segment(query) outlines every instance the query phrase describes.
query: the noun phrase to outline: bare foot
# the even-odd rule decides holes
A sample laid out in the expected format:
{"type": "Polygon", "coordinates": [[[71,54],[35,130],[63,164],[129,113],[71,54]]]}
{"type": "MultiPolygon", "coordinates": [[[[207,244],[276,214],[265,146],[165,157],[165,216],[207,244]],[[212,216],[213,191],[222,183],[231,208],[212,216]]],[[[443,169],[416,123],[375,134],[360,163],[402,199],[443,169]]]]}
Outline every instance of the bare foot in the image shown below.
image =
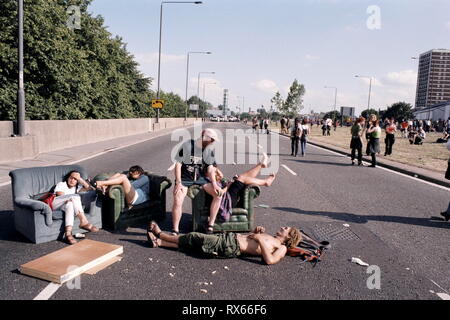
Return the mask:
{"type": "Polygon", "coordinates": [[[148,227],[147,232],[149,232],[153,234],[154,235],[159,238],[159,236],[161,233],[162,232],[159,226],[158,225],[155,221],[151,221],[148,227]]]}
{"type": "Polygon", "coordinates": [[[262,155],[262,157],[260,163],[262,167],[262,168],[266,168],[268,167],[269,159],[267,153],[263,152],[262,155]]]}
{"type": "Polygon", "coordinates": [[[276,174],[274,173],[272,173],[266,180],[266,186],[270,187],[275,179],[276,178],[276,174]]]}

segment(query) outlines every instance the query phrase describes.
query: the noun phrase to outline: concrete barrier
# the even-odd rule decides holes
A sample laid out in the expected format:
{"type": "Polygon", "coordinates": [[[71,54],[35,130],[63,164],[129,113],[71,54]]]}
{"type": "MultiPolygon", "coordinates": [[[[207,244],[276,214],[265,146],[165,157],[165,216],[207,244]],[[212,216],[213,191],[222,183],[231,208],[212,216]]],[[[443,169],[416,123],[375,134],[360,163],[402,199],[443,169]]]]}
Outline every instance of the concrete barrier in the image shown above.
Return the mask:
{"type": "Polygon", "coordinates": [[[195,118],[190,118],[185,121],[184,118],[160,118],[159,123],[155,123],[157,119],[145,118],[138,119],[119,119],[85,120],[34,120],[25,122],[27,137],[10,138],[5,139],[13,133],[13,123],[9,121],[0,121],[0,138],[3,138],[0,145],[0,150],[14,150],[14,152],[0,152],[0,162],[15,161],[33,158],[39,154],[71,147],[113,139],[128,136],[141,134],[164,129],[177,128],[194,124],[195,118]]]}
{"type": "Polygon", "coordinates": [[[11,121],[0,121],[0,138],[1,138],[12,137],[10,136],[14,133],[13,130],[13,122],[11,121]]]}

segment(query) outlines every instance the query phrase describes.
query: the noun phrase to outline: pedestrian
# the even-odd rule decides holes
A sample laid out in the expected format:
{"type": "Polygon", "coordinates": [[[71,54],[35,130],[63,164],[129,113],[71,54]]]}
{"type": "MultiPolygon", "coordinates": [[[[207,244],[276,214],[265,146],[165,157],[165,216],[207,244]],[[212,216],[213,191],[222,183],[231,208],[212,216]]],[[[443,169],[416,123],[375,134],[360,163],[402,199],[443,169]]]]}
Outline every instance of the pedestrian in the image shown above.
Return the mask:
{"type": "Polygon", "coordinates": [[[381,129],[379,125],[379,120],[375,120],[371,122],[371,125],[367,131],[370,135],[369,147],[369,151],[372,159],[372,164],[369,166],[375,168],[377,164],[376,155],[380,153],[380,147],[381,129]]]}
{"type": "Polygon", "coordinates": [[[377,116],[375,114],[371,114],[369,117],[369,118],[366,123],[364,130],[364,134],[367,142],[366,151],[366,155],[369,156],[370,154],[370,143],[371,135],[368,131],[368,130],[371,126],[373,122],[377,120],[377,116]]]}
{"type": "Polygon", "coordinates": [[[395,118],[390,118],[385,128],[386,135],[385,142],[385,146],[386,144],[385,151],[385,156],[390,155],[392,155],[392,149],[395,142],[395,135],[396,129],[395,118]]]}
{"type": "Polygon", "coordinates": [[[322,128],[323,136],[326,136],[326,133],[327,129],[326,124],[324,120],[321,121],[322,125],[322,128]]]}
{"type": "Polygon", "coordinates": [[[329,118],[326,120],[326,124],[327,136],[331,136],[331,127],[333,124],[333,122],[331,118],[329,118]]]}
{"type": "Polygon", "coordinates": [[[264,121],[264,129],[266,130],[266,134],[269,134],[270,133],[268,127],[269,129],[269,120],[267,117],[264,121]]]}
{"type": "Polygon", "coordinates": [[[252,120],[252,125],[253,133],[257,132],[258,122],[257,124],[257,119],[255,116],[252,120]]]}
{"type": "Polygon", "coordinates": [[[294,122],[294,124],[291,131],[291,156],[297,157],[299,145],[299,142],[301,134],[301,129],[300,122],[298,118],[296,118],[294,122]]]}
{"type": "Polygon", "coordinates": [[[403,120],[401,124],[401,130],[402,138],[407,138],[408,130],[408,122],[405,120],[403,120]]]}
{"type": "Polygon", "coordinates": [[[350,147],[352,151],[351,152],[352,165],[356,165],[355,164],[356,151],[358,151],[358,166],[362,166],[362,145],[363,147],[362,139],[363,127],[365,122],[365,118],[363,117],[358,118],[360,119],[355,120],[355,122],[351,129],[351,133],[352,137],[350,147]]]}
{"type": "Polygon", "coordinates": [[[302,133],[301,134],[300,140],[301,150],[301,154],[303,158],[306,154],[306,151],[307,139],[310,133],[310,128],[308,124],[308,121],[305,117],[302,122],[301,129],[302,133]]]}
{"type": "MultiPolygon", "coordinates": [[[[450,203],[449,203],[447,211],[441,213],[441,215],[446,219],[444,220],[449,221],[450,219],[450,203]]],[[[448,166],[445,177],[446,179],[450,180],[450,157],[448,161],[448,166]]],[[[447,149],[450,150],[450,139],[447,143],[447,149]]]]}
{"type": "Polygon", "coordinates": [[[263,133],[264,125],[264,121],[263,117],[260,117],[259,125],[260,129],[260,133],[263,133]]]}
{"type": "Polygon", "coordinates": [[[286,120],[283,116],[280,121],[281,129],[281,134],[287,134],[286,125],[286,120]]]}
{"type": "Polygon", "coordinates": [[[299,230],[293,227],[283,227],[273,236],[265,233],[265,228],[261,226],[257,226],[250,234],[246,235],[230,232],[217,235],[210,235],[194,232],[189,233],[185,235],[172,235],[162,232],[156,222],[152,221],[147,229],[147,238],[151,248],[164,247],[176,249],[191,253],[201,254],[208,258],[236,258],[242,255],[257,256],[261,257],[264,262],[269,265],[276,264],[284,258],[289,248],[295,248],[302,241],[302,236],[299,230]]]}

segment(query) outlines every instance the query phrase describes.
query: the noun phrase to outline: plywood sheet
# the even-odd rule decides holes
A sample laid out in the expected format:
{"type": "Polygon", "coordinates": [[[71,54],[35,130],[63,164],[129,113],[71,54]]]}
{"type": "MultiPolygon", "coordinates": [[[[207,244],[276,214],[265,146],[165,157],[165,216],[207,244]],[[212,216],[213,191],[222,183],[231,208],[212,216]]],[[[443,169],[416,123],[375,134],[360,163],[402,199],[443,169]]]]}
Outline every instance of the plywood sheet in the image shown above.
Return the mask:
{"type": "Polygon", "coordinates": [[[84,272],[84,274],[93,275],[115,263],[122,260],[122,257],[116,256],[100,264],[95,267],[84,272]]]}
{"type": "Polygon", "coordinates": [[[54,252],[25,264],[20,267],[21,273],[56,283],[64,283],[101,264],[123,253],[123,246],[115,245],[86,239],[75,244],[54,252]]]}

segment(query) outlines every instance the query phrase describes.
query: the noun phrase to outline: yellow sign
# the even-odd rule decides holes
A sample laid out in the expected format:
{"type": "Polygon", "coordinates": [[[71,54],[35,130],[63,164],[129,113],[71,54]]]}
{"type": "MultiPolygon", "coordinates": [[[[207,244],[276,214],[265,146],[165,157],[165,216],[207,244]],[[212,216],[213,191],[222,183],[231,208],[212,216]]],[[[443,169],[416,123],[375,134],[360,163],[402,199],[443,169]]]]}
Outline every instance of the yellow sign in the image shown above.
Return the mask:
{"type": "Polygon", "coordinates": [[[152,102],[152,108],[159,109],[163,109],[164,105],[164,100],[157,99],[153,99],[152,102]]]}

